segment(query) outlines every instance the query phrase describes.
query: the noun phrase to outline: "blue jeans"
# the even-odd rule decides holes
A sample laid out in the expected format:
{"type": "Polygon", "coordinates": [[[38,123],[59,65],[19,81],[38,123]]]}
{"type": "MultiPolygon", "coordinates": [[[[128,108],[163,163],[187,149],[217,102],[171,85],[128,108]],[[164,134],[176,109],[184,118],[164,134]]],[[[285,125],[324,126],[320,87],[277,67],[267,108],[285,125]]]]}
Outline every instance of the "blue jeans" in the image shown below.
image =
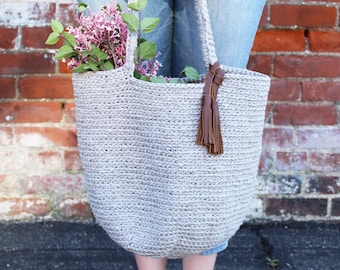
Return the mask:
{"type": "MultiPolygon", "coordinates": [[[[144,37],[156,43],[158,49],[161,53],[159,60],[163,65],[159,73],[160,75],[177,77],[186,65],[193,66],[202,74],[206,72],[201,55],[199,35],[196,20],[195,10],[193,1],[187,0],[149,0],[147,9],[142,11],[142,17],[157,17],[161,18],[161,23],[155,31],[144,37]]],[[[208,8],[215,42],[216,52],[219,62],[224,65],[241,68],[246,68],[249,56],[265,2],[265,0],[208,0],[208,8]]],[[[92,11],[98,10],[101,6],[106,4],[109,0],[78,0],[89,5],[92,11]]],[[[201,255],[208,255],[217,253],[225,249],[228,245],[227,241],[214,248],[202,252],[201,255]]],[[[127,0],[116,0],[124,10],[127,0]]]]}
{"type": "MultiPolygon", "coordinates": [[[[206,72],[201,55],[200,45],[198,30],[196,23],[194,3],[189,0],[149,0],[147,9],[142,11],[142,17],[161,17],[161,22],[158,28],[153,32],[144,36],[157,44],[157,49],[162,53],[158,60],[164,65],[159,71],[161,75],[177,77],[186,65],[193,66],[202,74],[206,72]]],[[[234,67],[245,68],[247,64],[249,56],[262,12],[266,0],[230,0],[226,1],[218,0],[208,0],[208,6],[218,59],[221,64],[234,67]]],[[[109,0],[78,0],[88,4],[93,11],[98,10],[100,6],[106,4],[109,0]]],[[[115,0],[124,8],[127,0],[115,0]]]]}

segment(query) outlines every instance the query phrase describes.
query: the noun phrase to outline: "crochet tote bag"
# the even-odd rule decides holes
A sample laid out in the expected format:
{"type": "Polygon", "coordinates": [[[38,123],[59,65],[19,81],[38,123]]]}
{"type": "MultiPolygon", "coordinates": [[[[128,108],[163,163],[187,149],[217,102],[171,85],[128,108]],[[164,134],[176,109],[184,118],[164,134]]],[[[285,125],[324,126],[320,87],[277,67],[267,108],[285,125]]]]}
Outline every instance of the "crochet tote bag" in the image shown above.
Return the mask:
{"type": "MultiPolygon", "coordinates": [[[[247,70],[221,66],[225,72],[224,80],[219,89],[218,98],[224,153],[219,155],[209,155],[205,146],[195,144],[201,113],[201,106],[204,83],[170,84],[158,84],[138,80],[133,77],[133,53],[137,39],[130,37],[128,43],[128,61],[123,67],[110,71],[90,72],[72,75],[76,102],[76,113],[79,151],[84,170],[84,180],[87,188],[90,204],[97,222],[113,240],[125,249],[146,256],[176,258],[199,253],[220,244],[234,235],[243,221],[254,194],[259,157],[261,152],[261,141],[265,109],[270,82],[269,76],[247,70]]],[[[217,62],[206,0],[194,0],[197,10],[204,62],[208,65],[217,62]]]]}

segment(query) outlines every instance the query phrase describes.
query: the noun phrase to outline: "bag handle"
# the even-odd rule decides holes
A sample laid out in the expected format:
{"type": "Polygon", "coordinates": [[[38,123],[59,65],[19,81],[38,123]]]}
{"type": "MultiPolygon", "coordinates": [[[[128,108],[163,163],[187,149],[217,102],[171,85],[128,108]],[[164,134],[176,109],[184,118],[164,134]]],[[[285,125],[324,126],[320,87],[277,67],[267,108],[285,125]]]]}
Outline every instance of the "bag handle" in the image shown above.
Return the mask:
{"type": "MultiPolygon", "coordinates": [[[[194,0],[194,5],[195,7],[199,32],[201,46],[201,50],[203,61],[205,65],[207,72],[210,66],[214,64],[217,60],[215,45],[210,20],[207,4],[207,0],[194,0]]],[[[126,52],[127,58],[126,62],[133,71],[135,67],[134,64],[134,52],[137,45],[137,33],[133,33],[129,35],[127,42],[127,47],[126,52]]],[[[136,0],[129,0],[128,3],[136,2],[136,0]]]]}

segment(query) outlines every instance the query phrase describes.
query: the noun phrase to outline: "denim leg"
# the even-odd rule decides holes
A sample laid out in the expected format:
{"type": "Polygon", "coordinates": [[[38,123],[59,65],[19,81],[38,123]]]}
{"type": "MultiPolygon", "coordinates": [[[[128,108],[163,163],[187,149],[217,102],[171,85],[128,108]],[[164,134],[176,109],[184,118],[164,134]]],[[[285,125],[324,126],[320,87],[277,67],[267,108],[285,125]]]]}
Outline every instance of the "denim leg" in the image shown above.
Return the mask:
{"type": "Polygon", "coordinates": [[[216,0],[208,0],[208,6],[215,43],[216,53],[220,63],[230,66],[242,68],[246,67],[255,36],[262,13],[265,2],[265,0],[230,0],[226,1],[216,0]]]}
{"type": "MultiPolygon", "coordinates": [[[[215,42],[216,52],[219,62],[225,65],[242,68],[246,67],[253,42],[258,26],[265,2],[265,0],[230,0],[226,1],[216,0],[208,0],[208,8],[215,42]]],[[[191,1],[176,0],[174,4],[175,13],[174,18],[173,56],[173,64],[174,76],[184,66],[188,64],[195,67],[201,73],[205,73],[205,69],[203,64],[201,55],[198,29],[196,21],[195,10],[191,1]]]]}
{"type": "Polygon", "coordinates": [[[161,54],[157,59],[163,64],[158,73],[160,75],[166,76],[170,76],[171,72],[172,43],[173,27],[173,0],[148,0],[148,5],[146,9],[142,10],[141,14],[142,18],[149,17],[156,17],[160,18],[160,22],[157,28],[151,33],[141,35],[146,39],[156,43],[157,49],[161,54]]]}

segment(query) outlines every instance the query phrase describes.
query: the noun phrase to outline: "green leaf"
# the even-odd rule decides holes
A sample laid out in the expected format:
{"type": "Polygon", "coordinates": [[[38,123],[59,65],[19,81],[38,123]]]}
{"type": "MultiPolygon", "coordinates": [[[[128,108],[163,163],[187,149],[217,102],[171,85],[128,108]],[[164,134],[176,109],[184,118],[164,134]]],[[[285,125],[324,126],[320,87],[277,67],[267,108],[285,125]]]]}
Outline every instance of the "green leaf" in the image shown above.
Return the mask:
{"type": "Polygon", "coordinates": [[[169,83],[174,84],[176,84],[181,83],[179,79],[178,79],[173,78],[169,80],[169,83]]]}
{"type": "Polygon", "coordinates": [[[141,22],[141,29],[143,33],[149,33],[153,31],[158,25],[160,21],[160,18],[146,17],[141,22]]]}
{"type": "Polygon", "coordinates": [[[137,3],[140,11],[141,10],[143,9],[146,8],[147,4],[147,0],[138,0],[137,3]]]}
{"type": "Polygon", "coordinates": [[[84,3],[81,3],[79,4],[77,9],[78,13],[82,13],[83,12],[87,9],[88,5],[84,3]]]}
{"type": "Polygon", "coordinates": [[[128,8],[132,9],[132,10],[137,12],[140,11],[139,6],[137,3],[130,3],[129,5],[128,3],[128,8]]]}
{"type": "Polygon", "coordinates": [[[89,60],[87,64],[84,64],[84,68],[88,70],[97,71],[99,70],[98,63],[95,62],[91,60],[89,60]]]}
{"type": "Polygon", "coordinates": [[[59,40],[60,34],[56,33],[57,32],[54,32],[50,33],[50,34],[45,42],[46,45],[52,45],[56,44],[59,40]]]}
{"type": "Polygon", "coordinates": [[[145,81],[150,82],[150,78],[147,76],[143,75],[138,79],[145,81]]]}
{"type": "Polygon", "coordinates": [[[138,79],[142,78],[141,77],[141,75],[139,71],[135,70],[134,71],[134,77],[138,79]]]}
{"type": "Polygon", "coordinates": [[[97,46],[93,45],[92,46],[93,56],[100,61],[105,60],[107,59],[108,55],[104,52],[100,50],[97,46]]]}
{"type": "Polygon", "coordinates": [[[61,60],[64,58],[70,58],[74,53],[74,51],[72,47],[68,45],[63,45],[59,50],[56,55],[56,59],[61,60]]]}
{"type": "Polygon", "coordinates": [[[142,59],[148,60],[152,58],[156,55],[156,47],[155,43],[148,41],[146,41],[142,43],[138,46],[136,50],[138,56],[139,53],[139,58],[142,59]]]}
{"type": "Polygon", "coordinates": [[[60,22],[56,20],[52,19],[51,22],[51,27],[54,33],[55,32],[59,34],[62,34],[64,30],[64,27],[61,22],[60,22]]]}
{"type": "Polygon", "coordinates": [[[150,79],[151,82],[156,83],[167,83],[166,79],[164,77],[158,76],[152,76],[150,79]]]}
{"type": "Polygon", "coordinates": [[[104,61],[102,65],[104,69],[105,70],[110,70],[114,69],[114,66],[112,62],[110,61],[105,61],[105,63],[104,61]]]}
{"type": "Polygon", "coordinates": [[[67,32],[63,32],[64,39],[64,43],[73,47],[75,47],[77,45],[75,37],[71,34],[67,32]]]}
{"type": "Polygon", "coordinates": [[[127,24],[128,28],[129,29],[131,33],[133,33],[137,31],[139,27],[139,22],[138,18],[135,15],[127,13],[124,13],[120,16],[122,16],[123,21],[127,24]]]}
{"type": "Polygon", "coordinates": [[[187,66],[183,69],[182,73],[184,73],[187,78],[192,79],[197,79],[199,78],[199,74],[195,68],[188,66],[187,66]]]}
{"type": "Polygon", "coordinates": [[[76,69],[75,67],[72,71],[76,73],[79,73],[77,72],[81,73],[87,71],[84,66],[86,65],[84,64],[79,65],[76,69]]]}

